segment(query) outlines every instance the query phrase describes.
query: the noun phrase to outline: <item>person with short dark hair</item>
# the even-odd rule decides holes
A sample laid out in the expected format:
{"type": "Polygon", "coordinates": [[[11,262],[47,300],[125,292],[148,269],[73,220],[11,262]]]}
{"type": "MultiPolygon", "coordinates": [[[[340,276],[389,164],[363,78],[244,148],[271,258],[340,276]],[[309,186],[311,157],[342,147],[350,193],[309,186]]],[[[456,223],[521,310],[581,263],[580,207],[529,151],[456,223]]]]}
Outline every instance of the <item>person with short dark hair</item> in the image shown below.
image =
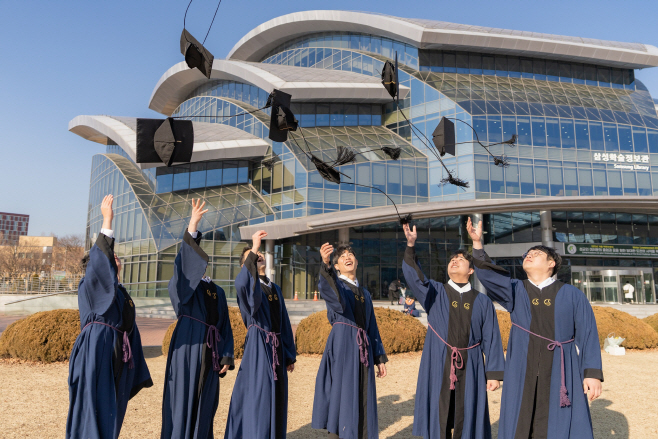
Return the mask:
{"type": "Polygon", "coordinates": [[[241,255],[241,270],[235,281],[238,305],[247,331],[243,357],[234,387],[226,426],[225,439],[282,439],[286,437],[287,425],[288,391],[288,373],[295,370],[296,352],[292,330],[281,288],[267,277],[265,271],[265,258],[259,250],[262,241],[267,235],[266,231],[256,231],[252,238],[253,245],[244,249],[241,255]]]}
{"type": "Polygon", "coordinates": [[[428,327],[419,372],[416,394],[413,433],[426,439],[453,438],[491,439],[491,428],[488,409],[487,392],[497,390],[503,378],[504,358],[500,333],[495,309],[490,299],[472,288],[469,279],[473,272],[473,258],[464,250],[458,250],[450,256],[447,269],[449,280],[446,284],[427,278],[422,271],[415,252],[415,244],[417,237],[416,228],[406,224],[402,226],[408,242],[401,267],[407,283],[427,313],[428,327]]]}
{"type": "Polygon", "coordinates": [[[76,339],[70,356],[68,381],[70,402],[66,426],[66,438],[115,439],[119,437],[128,403],[141,389],[151,387],[153,383],[144,356],[139,330],[135,321],[136,313],[134,303],[127,291],[118,281],[122,263],[114,252],[113,209],[113,195],[105,195],[100,207],[103,218],[102,227],[94,245],[82,262],[86,272],[78,287],[78,302],[80,314],[81,332],[76,339]]]}
{"type": "Polygon", "coordinates": [[[544,246],[534,246],[523,256],[523,268],[528,278],[524,280],[511,279],[507,271],[494,264],[485,252],[482,243],[482,221],[475,227],[469,217],[467,224],[467,230],[472,240],[476,274],[486,289],[488,295],[510,313],[512,324],[508,345],[498,436],[511,439],[544,438],[567,439],[593,439],[593,429],[587,398],[591,401],[600,396],[603,380],[600,343],[593,310],[585,294],[571,285],[562,283],[555,278],[561,264],[561,257],[554,249],[544,246]]]}
{"type": "Polygon", "coordinates": [[[417,310],[415,305],[416,301],[415,297],[411,294],[407,294],[405,297],[404,310],[403,312],[413,317],[420,317],[420,312],[417,310]]]}
{"type": "Polygon", "coordinates": [[[392,281],[388,288],[389,296],[392,305],[395,304],[397,305],[400,297],[400,293],[401,283],[399,279],[395,279],[397,280],[392,281]]]}
{"type": "Polygon", "coordinates": [[[174,274],[168,285],[169,296],[178,320],[171,338],[167,359],[162,407],[161,439],[197,439],[212,437],[213,424],[219,401],[220,381],[228,371],[234,369],[234,343],[225,291],[205,275],[209,260],[208,256],[200,246],[201,234],[196,228],[208,209],[204,210],[205,202],[193,199],[190,223],[184,234],[179,252],[174,262],[174,274]]]}
{"type": "Polygon", "coordinates": [[[320,269],[319,290],[326,303],[328,320],[332,326],[325,348],[316,380],[312,422],[312,428],[328,430],[330,439],[378,439],[379,431],[374,367],[378,367],[376,377],[383,378],[387,373],[385,364],[388,360],[380,336],[370,294],[366,288],[360,284],[356,277],[358,262],[351,247],[341,244],[335,251],[332,245],[324,243],[319,251],[323,261],[320,269]]]}

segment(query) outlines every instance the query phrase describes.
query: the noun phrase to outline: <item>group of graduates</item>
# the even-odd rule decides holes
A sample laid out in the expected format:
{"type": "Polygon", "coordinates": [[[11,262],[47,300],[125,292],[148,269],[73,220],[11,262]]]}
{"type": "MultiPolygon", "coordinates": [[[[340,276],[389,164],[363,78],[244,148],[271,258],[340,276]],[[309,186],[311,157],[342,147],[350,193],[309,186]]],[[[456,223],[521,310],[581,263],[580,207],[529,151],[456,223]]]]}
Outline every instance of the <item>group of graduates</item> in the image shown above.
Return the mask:
{"type": "MultiPolygon", "coordinates": [[[[403,226],[408,243],[401,266],[408,285],[428,315],[428,330],[421,360],[415,402],[413,434],[427,438],[491,438],[487,391],[495,391],[504,380],[498,437],[506,439],[549,438],[593,438],[588,402],[599,396],[603,379],[597,330],[592,309],[585,295],[573,286],[555,280],[561,257],[550,247],[536,246],[525,255],[523,264],[528,280],[515,280],[489,259],[482,247],[482,222],[475,228],[469,219],[467,229],[473,241],[473,256],[461,250],[452,255],[447,268],[449,282],[442,283],[426,278],[415,255],[416,227],[403,226]],[[505,359],[493,299],[511,314],[512,329],[505,359]],[[472,289],[468,279],[475,272],[487,291],[486,295],[472,289]]],[[[103,227],[86,260],[86,273],[77,290],[82,330],[71,352],[69,378],[70,402],[66,438],[118,438],[129,400],[144,388],[153,385],[143,354],[133,301],[118,279],[121,263],[114,253],[112,195],[102,201],[103,227]]],[[[219,404],[220,379],[234,368],[234,345],[225,292],[204,275],[210,257],[201,248],[197,225],[207,211],[199,200],[193,200],[192,217],[174,264],[174,273],[167,290],[178,319],[169,347],[164,383],[161,438],[213,438],[213,420],[219,404]]],[[[369,291],[357,281],[358,260],[349,245],[332,246],[328,242],[321,247],[320,292],[326,303],[328,320],[332,326],[317,375],[311,427],[328,431],[328,438],[375,439],[379,437],[375,377],[385,378],[387,357],[380,336],[369,291]]],[[[238,306],[248,334],[231,398],[225,433],[227,439],[277,439],[287,437],[288,374],[295,370],[296,352],[291,325],[280,287],[265,276],[265,259],[258,249],[267,232],[259,231],[241,255],[241,270],[235,280],[238,306]]]]}

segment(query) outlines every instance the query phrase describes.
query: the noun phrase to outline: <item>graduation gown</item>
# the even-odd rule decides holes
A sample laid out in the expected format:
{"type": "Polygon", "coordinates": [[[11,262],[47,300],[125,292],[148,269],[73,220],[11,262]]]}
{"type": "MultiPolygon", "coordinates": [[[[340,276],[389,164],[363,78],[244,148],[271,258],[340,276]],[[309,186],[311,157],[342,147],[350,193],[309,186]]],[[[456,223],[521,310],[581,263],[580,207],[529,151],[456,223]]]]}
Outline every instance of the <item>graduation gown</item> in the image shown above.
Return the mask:
{"type": "Polygon", "coordinates": [[[213,351],[207,344],[208,332],[210,328],[202,323],[216,327],[220,338],[216,345],[219,366],[228,365],[233,369],[234,344],[225,294],[223,290],[208,279],[202,280],[208,261],[208,255],[199,247],[200,235],[195,239],[186,231],[181,247],[174,263],[174,274],[168,285],[169,295],[178,320],[171,338],[166,367],[162,409],[162,421],[161,438],[204,438],[213,438],[213,423],[219,401],[220,375],[213,368],[213,351]]]}
{"type": "Polygon", "coordinates": [[[322,298],[326,301],[328,319],[332,326],[325,348],[316,380],[312,422],[312,427],[316,429],[325,429],[343,439],[378,439],[379,433],[374,365],[388,362],[382,343],[375,316],[371,297],[368,291],[364,288],[339,279],[334,267],[328,267],[323,263],[320,271],[319,288],[322,298]],[[360,360],[360,351],[357,341],[358,328],[363,329],[367,336],[367,368],[360,360]]]}
{"type": "Polygon", "coordinates": [[[257,266],[257,256],[251,251],[235,281],[238,303],[244,324],[247,328],[244,353],[239,369],[230,403],[225,435],[225,439],[277,439],[286,437],[288,396],[287,366],[296,362],[296,351],[290,322],[280,287],[273,283],[269,283],[270,287],[264,287],[258,275],[257,266]],[[275,324],[279,324],[278,347],[273,354],[274,339],[270,333],[276,333],[275,324]],[[279,364],[273,369],[274,355],[277,355],[279,364]]]}
{"type": "Polygon", "coordinates": [[[419,372],[415,402],[413,434],[428,439],[450,438],[491,439],[491,434],[486,385],[487,380],[503,380],[504,358],[500,333],[495,309],[491,300],[485,295],[473,290],[460,293],[448,283],[443,284],[425,277],[417,260],[414,247],[406,247],[402,268],[407,283],[428,314],[428,322],[431,327],[427,332],[419,372]],[[463,367],[456,370],[457,381],[454,390],[450,391],[451,349],[435,335],[434,331],[453,347],[462,348],[480,344],[472,349],[459,351],[463,359],[463,367]],[[449,432],[451,428],[455,428],[451,436],[449,432]]]}
{"type": "Polygon", "coordinates": [[[117,268],[113,253],[114,240],[101,233],[89,253],[89,260],[84,277],[78,286],[78,303],[82,330],[75,342],[70,356],[68,384],[70,401],[66,429],[66,438],[104,439],[118,438],[129,400],[142,389],[153,385],[143,352],[139,331],[136,324],[134,303],[123,286],[118,283],[117,268]],[[132,356],[132,365],[123,362],[124,350],[123,346],[124,330],[127,334],[132,356]]]}
{"type": "Polygon", "coordinates": [[[564,344],[552,351],[547,350],[548,342],[512,325],[508,346],[505,368],[505,385],[502,392],[500,421],[498,437],[502,439],[538,438],[559,439],[568,438],[593,439],[592,426],[587,397],[583,392],[583,378],[596,378],[603,381],[601,355],[597,327],[592,308],[585,294],[573,286],[556,281],[541,290],[528,281],[511,279],[505,270],[495,265],[482,249],[473,251],[477,276],[485,287],[490,298],[496,301],[510,313],[512,323],[547,338],[562,343],[574,338],[574,342],[564,344]],[[560,399],[562,373],[561,350],[564,354],[565,382],[570,405],[562,407],[560,399]]]}

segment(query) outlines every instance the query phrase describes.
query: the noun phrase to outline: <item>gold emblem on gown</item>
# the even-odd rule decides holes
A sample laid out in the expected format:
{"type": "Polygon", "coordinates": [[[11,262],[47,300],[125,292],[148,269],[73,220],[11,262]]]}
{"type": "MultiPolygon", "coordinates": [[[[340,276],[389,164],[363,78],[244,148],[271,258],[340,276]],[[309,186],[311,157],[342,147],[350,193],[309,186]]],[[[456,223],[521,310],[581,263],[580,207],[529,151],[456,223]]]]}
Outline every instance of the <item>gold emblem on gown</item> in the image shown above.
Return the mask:
{"type": "Polygon", "coordinates": [[[547,306],[551,306],[551,300],[547,298],[547,299],[544,300],[544,304],[547,306]]]}
{"type": "Polygon", "coordinates": [[[538,298],[534,298],[533,300],[532,298],[532,304],[535,305],[539,305],[539,300],[538,298]]]}
{"type": "Polygon", "coordinates": [[[468,303],[464,303],[464,308],[467,310],[471,309],[470,308],[470,303],[466,302],[468,303]]]}
{"type": "Polygon", "coordinates": [[[453,307],[456,308],[458,307],[458,303],[457,301],[453,301],[452,304],[453,307]]]}

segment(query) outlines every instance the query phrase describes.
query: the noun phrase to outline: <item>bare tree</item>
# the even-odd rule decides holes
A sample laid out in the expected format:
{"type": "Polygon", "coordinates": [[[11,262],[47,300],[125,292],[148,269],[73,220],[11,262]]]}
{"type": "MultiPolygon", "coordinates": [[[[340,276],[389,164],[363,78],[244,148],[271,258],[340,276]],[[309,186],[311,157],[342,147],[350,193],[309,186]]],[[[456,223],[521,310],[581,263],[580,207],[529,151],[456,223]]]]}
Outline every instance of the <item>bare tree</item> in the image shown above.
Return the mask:
{"type": "Polygon", "coordinates": [[[22,240],[18,243],[7,245],[0,247],[0,272],[3,276],[10,277],[20,277],[28,275],[37,275],[42,271],[50,271],[48,264],[48,259],[44,257],[44,251],[42,246],[40,246],[36,240],[27,238],[22,240]]]}
{"type": "Polygon", "coordinates": [[[81,260],[84,255],[84,238],[80,235],[66,235],[60,238],[57,238],[57,243],[53,250],[53,270],[57,270],[64,271],[68,274],[73,275],[78,275],[82,274],[82,269],[81,260]]]}

